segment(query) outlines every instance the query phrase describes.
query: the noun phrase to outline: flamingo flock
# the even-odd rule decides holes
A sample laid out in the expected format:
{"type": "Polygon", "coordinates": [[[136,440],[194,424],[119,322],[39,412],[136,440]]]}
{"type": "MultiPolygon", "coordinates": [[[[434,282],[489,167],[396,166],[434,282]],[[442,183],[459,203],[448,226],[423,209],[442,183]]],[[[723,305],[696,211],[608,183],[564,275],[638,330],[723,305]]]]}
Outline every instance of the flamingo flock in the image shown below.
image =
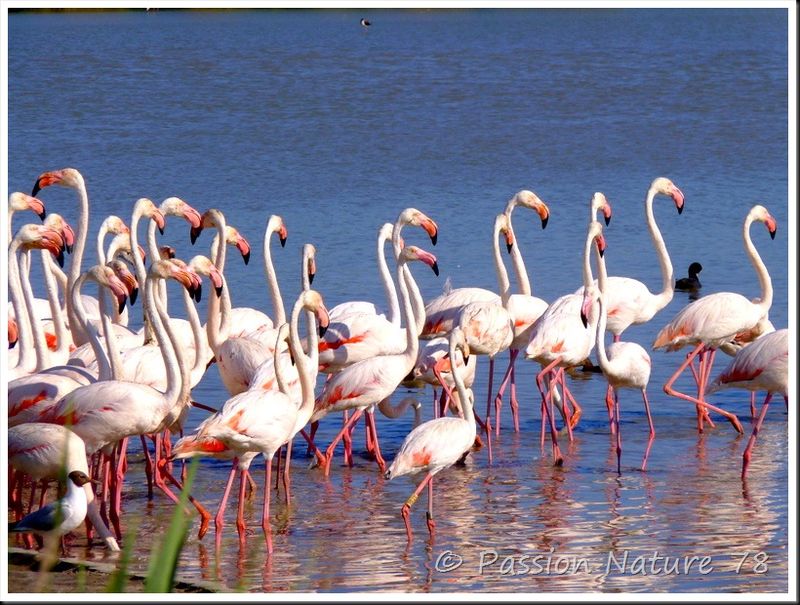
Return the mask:
{"type": "MultiPolygon", "coordinates": [[[[553,465],[565,464],[558,436],[573,438],[587,401],[579,403],[566,377],[594,354],[608,387],[605,403],[616,448],[616,473],[623,472],[619,390],[640,391],[650,431],[640,468],[644,472],[656,434],[648,394],[652,361],[644,345],[621,339],[627,327],[651,321],[672,301],[675,284],[671,260],[652,208],[658,196],[671,199],[680,215],[686,202],[683,192],[666,177],[655,178],[643,201],[645,220],[658,260],[663,288],[655,294],[635,278],[606,275],[606,257],[615,253],[613,239],[604,233],[612,218],[611,204],[602,192],[592,194],[582,248],[582,285],[549,303],[535,296],[511,219],[515,208],[533,210],[546,228],[550,207],[529,189],[517,192],[494,219],[491,243],[498,290],[463,286],[425,301],[413,274],[424,264],[439,276],[437,257],[428,250],[404,242],[403,228],[418,227],[437,245],[438,222],[414,207],[401,210],[393,221],[377,226],[378,273],[386,298],[384,310],[373,301],[352,300],[327,309],[322,292],[311,289],[317,266],[314,244],[304,244],[300,270],[302,290],[287,310],[272,259],[273,235],[284,248],[290,231],[280,215],[267,216],[263,239],[264,268],[272,311],[235,305],[225,269],[228,245],[236,248],[247,265],[251,245],[217,207],[200,212],[177,196],[157,204],[145,196],[133,202],[129,223],[117,215],[104,218],[97,233],[94,265],[84,268],[90,206],[86,182],[78,170],[67,168],[40,174],[30,195],[18,192],[9,197],[9,275],[8,357],[9,499],[14,525],[28,547],[54,505],[47,503],[49,481],[69,478],[70,523],[38,532],[47,536],[74,530],[85,518],[89,539],[96,532],[110,550],[123,538],[123,488],[128,476],[127,447],[131,438],[142,442],[149,499],[159,492],[177,504],[185,487],[176,467],[182,459],[204,457],[231,461],[231,469],[213,519],[218,544],[224,530],[224,513],[238,473],[237,531],[244,540],[246,491],[259,489],[250,469],[259,455],[265,459],[261,521],[268,553],[273,553],[271,507],[274,459],[289,502],[292,443],[300,435],[322,476],[328,478],[340,442],[345,464],[353,466],[353,430],[364,417],[368,452],[386,481],[412,474],[423,476],[400,510],[409,544],[413,539],[411,508],[427,487],[426,528],[435,535],[433,477],[486,444],[487,460],[492,463],[492,435],[499,436],[502,402],[508,391],[513,429],[518,433],[521,398],[516,379],[520,358],[536,362],[537,393],[530,393],[541,416],[540,445],[550,436],[553,465]],[[381,450],[376,415],[395,419],[409,407],[415,408],[415,425],[389,463],[381,450]],[[209,249],[184,262],[159,236],[174,230],[169,215],[189,223],[191,243],[200,248],[204,229],[215,233],[209,249]],[[50,186],[71,188],[78,199],[78,219],[75,231],[60,214],[48,213],[40,195],[50,186]],[[392,404],[399,386],[420,383],[433,386],[433,418],[422,423],[420,403],[413,397],[392,404]],[[217,371],[228,393],[211,406],[197,404],[191,393],[208,371],[217,371]],[[472,388],[481,356],[489,358],[486,412],[480,417],[472,388]],[[329,445],[316,444],[317,425],[341,418],[341,427],[329,445]],[[185,320],[170,316],[168,280],[179,284],[185,320]],[[35,298],[31,262],[41,262],[45,298],[35,298]],[[493,389],[494,361],[508,351],[508,362],[497,392],[493,389]],[[520,291],[514,293],[499,240],[503,240],[520,291]],[[130,328],[139,291],[142,295],[141,331],[130,328]],[[209,414],[197,427],[185,426],[192,407],[209,414]],[[197,312],[206,280],[208,303],[204,325],[197,312]],[[28,211],[43,221],[12,227],[28,211]],[[146,222],[146,238],[139,244],[141,222],[146,222]],[[83,291],[94,284],[96,296],[83,291]]],[[[767,317],[773,301],[772,282],[750,234],[752,224],[762,222],[774,239],[778,223],[764,206],[754,205],[745,216],[742,233],[745,252],[756,271],[762,294],[754,301],[732,291],[698,297],[664,325],[650,348],[672,351],[693,347],[663,387],[666,394],[694,405],[698,432],[713,424],[712,413],[726,418],[740,434],[745,430],[735,414],[708,401],[720,389],[736,388],[767,393],[743,455],[742,476],[744,480],[772,395],[781,393],[788,407],[788,329],[776,330],[767,317]],[[674,384],[688,368],[696,384],[696,394],[679,391],[674,384]],[[712,381],[712,364],[719,348],[733,359],[712,381]]],[[[211,514],[197,495],[186,494],[200,518],[199,539],[210,530],[211,514]]]]}

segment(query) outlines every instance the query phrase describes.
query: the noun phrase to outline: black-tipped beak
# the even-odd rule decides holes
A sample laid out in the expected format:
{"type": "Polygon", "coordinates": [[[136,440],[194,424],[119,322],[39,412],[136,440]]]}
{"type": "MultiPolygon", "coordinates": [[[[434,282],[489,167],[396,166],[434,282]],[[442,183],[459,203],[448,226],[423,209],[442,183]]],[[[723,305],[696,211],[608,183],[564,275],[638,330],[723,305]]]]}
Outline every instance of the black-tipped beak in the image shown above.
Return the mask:
{"type": "Polygon", "coordinates": [[[580,313],[580,317],[584,328],[588,328],[588,319],[582,308],[580,313]]]}
{"type": "Polygon", "coordinates": [[[63,248],[59,248],[58,254],[56,255],[56,259],[57,261],[59,266],[63,268],[64,264],[65,257],[64,256],[64,250],[63,248]]]}
{"type": "MultiPolygon", "coordinates": [[[[41,221],[44,221],[46,217],[46,211],[44,210],[43,209],[41,213],[38,213],[38,215],[41,221]]],[[[71,252],[71,248],[69,251],[71,252]]]]}
{"type": "Polygon", "coordinates": [[[118,309],[118,313],[120,313],[121,314],[124,310],[127,298],[128,297],[123,297],[119,300],[118,309]]]}
{"type": "Polygon", "coordinates": [[[769,231],[770,233],[771,239],[775,239],[777,228],[774,229],[769,231]]]}
{"type": "Polygon", "coordinates": [[[195,293],[194,300],[199,303],[201,301],[202,295],[202,284],[198,285],[195,291],[195,293]]]}
{"type": "Polygon", "coordinates": [[[438,230],[437,232],[430,236],[431,241],[433,246],[434,246],[437,244],[438,238],[438,230]]]}
{"type": "Polygon", "coordinates": [[[11,349],[15,347],[17,341],[12,341],[14,342],[9,342],[8,348],[11,349]]]}
{"type": "Polygon", "coordinates": [[[286,237],[280,237],[279,240],[282,248],[285,247],[287,239],[286,237]]]}
{"type": "MultiPolygon", "coordinates": [[[[31,196],[34,197],[41,191],[41,188],[39,184],[39,183],[38,179],[32,190],[31,196]]],[[[43,219],[45,218],[43,217],[39,217],[43,219]]]]}
{"type": "Polygon", "coordinates": [[[245,265],[248,265],[250,257],[250,253],[248,250],[248,252],[242,255],[245,265]]]}
{"type": "Polygon", "coordinates": [[[158,228],[160,234],[163,235],[164,233],[164,226],[159,225],[158,228]]]}
{"type": "Polygon", "coordinates": [[[217,286],[219,287],[215,287],[215,292],[217,296],[217,297],[221,297],[222,291],[223,290],[222,286],[217,286]]]}
{"type": "Polygon", "coordinates": [[[312,285],[315,277],[315,273],[308,273],[309,284],[312,285]]]}
{"type": "Polygon", "coordinates": [[[508,243],[506,244],[507,250],[507,252],[510,254],[512,251],[513,247],[513,243],[508,243]]]}
{"type": "Polygon", "coordinates": [[[438,262],[435,261],[431,266],[432,269],[436,276],[439,276],[439,271],[438,262]]]}
{"type": "Polygon", "coordinates": [[[130,303],[131,305],[135,304],[136,301],[138,296],[138,286],[137,288],[133,288],[129,295],[130,303]]]}
{"type": "Polygon", "coordinates": [[[604,248],[602,248],[598,246],[598,252],[601,258],[602,257],[604,256],[604,248]]]}
{"type": "Polygon", "coordinates": [[[549,216],[547,216],[541,219],[542,229],[545,229],[547,225],[549,220],[549,216]]]}
{"type": "Polygon", "coordinates": [[[65,245],[65,249],[68,254],[71,254],[74,246],[71,244],[67,245],[65,245]]]}
{"type": "Polygon", "coordinates": [[[682,205],[677,208],[679,216],[680,215],[681,215],[683,211],[684,206],[682,205]]]}
{"type": "Polygon", "coordinates": [[[292,366],[294,366],[296,365],[294,356],[291,351],[291,349],[289,349],[289,353],[290,359],[292,366]]]}
{"type": "Polygon", "coordinates": [[[468,363],[469,359],[470,356],[466,354],[462,351],[462,355],[465,366],[468,363]]]}
{"type": "Polygon", "coordinates": [[[604,221],[606,226],[608,226],[610,224],[611,220],[611,216],[604,216],[604,221]]]}
{"type": "Polygon", "coordinates": [[[190,230],[190,240],[191,244],[194,244],[202,231],[202,227],[191,227],[190,230]]]}
{"type": "Polygon", "coordinates": [[[320,325],[318,329],[318,333],[320,338],[324,337],[325,334],[328,328],[329,327],[325,326],[320,325]]]}

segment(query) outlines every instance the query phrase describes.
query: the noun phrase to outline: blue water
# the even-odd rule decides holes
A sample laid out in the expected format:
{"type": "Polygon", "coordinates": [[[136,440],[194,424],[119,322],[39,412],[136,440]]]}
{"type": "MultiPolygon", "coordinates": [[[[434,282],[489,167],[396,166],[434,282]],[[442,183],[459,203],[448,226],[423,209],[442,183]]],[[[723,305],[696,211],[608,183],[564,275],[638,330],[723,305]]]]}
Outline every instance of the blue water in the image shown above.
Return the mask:
{"type": "MultiPolygon", "coordinates": [[[[515,191],[531,188],[551,207],[547,230],[525,209],[515,212],[515,231],[537,296],[551,300],[578,287],[588,199],[595,190],[607,194],[615,215],[606,232],[609,273],[638,278],[657,291],[662,280],[644,221],[643,198],[654,176],[669,176],[686,194],[685,211],[679,217],[670,202],[658,199],[654,210],[679,278],[692,260],[702,262],[703,294],[724,290],[758,296],[758,281],[742,247],[741,223],[752,204],[765,204],[779,224],[775,242],[756,224],[752,236],[771,274],[775,293],[770,318],[779,329],[788,323],[787,20],[786,10],[338,10],[70,13],[21,13],[9,15],[9,191],[29,191],[40,172],[73,165],[88,182],[93,234],[109,212],[129,218],[135,199],[180,196],[199,210],[218,207],[254,246],[249,267],[231,254],[226,269],[235,304],[255,306],[272,314],[261,267],[261,237],[269,214],[281,214],[289,230],[289,243],[272,253],[288,306],[300,290],[297,267],[303,242],[318,247],[316,287],[330,306],[352,298],[384,301],[373,258],[377,228],[411,205],[434,217],[441,230],[435,250],[422,232],[407,228],[406,239],[436,253],[443,275],[414,270],[426,299],[437,295],[448,277],[453,285],[497,288],[490,256],[491,222],[515,191]],[[368,31],[358,25],[361,15],[373,21],[368,31]]],[[[743,440],[723,421],[699,437],[690,406],[665,396],[660,388],[682,359],[681,353],[654,353],[650,392],[657,434],[646,474],[636,471],[647,429],[639,395],[623,392],[623,475],[617,476],[602,400],[605,382],[597,375],[572,383],[585,411],[563,469],[554,469],[540,448],[532,366],[521,364],[522,433],[511,432],[508,409],[492,466],[482,450],[463,468],[446,470],[436,482],[437,539],[427,544],[422,498],[412,514],[417,538],[408,550],[398,510],[414,486],[405,480],[385,482],[370,462],[358,456],[353,470],[338,465],[326,481],[295,448],[292,508],[276,503],[276,555],[266,560],[259,525],[260,493],[248,509],[252,532],[246,548],[238,549],[232,516],[219,553],[210,536],[200,543],[191,535],[178,573],[245,590],[786,591],[788,579],[787,413],[781,403],[769,411],[746,485],[738,479],[743,440]],[[612,551],[635,555],[712,556],[714,572],[664,576],[596,573],[612,551]],[[548,553],[589,558],[592,573],[517,575],[477,567],[482,549],[517,555],[548,553]],[[767,552],[769,572],[755,575],[749,559],[736,574],[734,554],[767,552]],[[448,574],[433,565],[446,550],[462,555],[465,564],[448,574]]],[[[146,507],[140,460],[134,455],[124,503],[127,522],[149,535],[159,535],[173,507],[161,497],[146,507]]],[[[659,328],[690,300],[678,292],[669,306],[648,324],[631,328],[624,337],[648,347],[659,328]]],[[[210,235],[190,246],[187,226],[171,218],[164,238],[184,259],[208,249],[210,235]]],[[[200,499],[212,508],[222,492],[227,466],[208,462],[202,468],[200,499]]],[[[411,419],[380,420],[381,445],[390,460],[410,427],[411,419]]],[[[40,194],[50,209],[76,221],[74,193],[53,187],[40,194]]],[[[195,399],[217,406],[227,397],[214,367],[194,391],[195,399]]],[[[730,390],[717,399],[748,423],[748,394],[730,390]]],[[[145,570],[152,540],[138,539],[134,566],[145,570]]],[[[486,360],[481,360],[475,390],[479,403],[486,394],[486,360]]],[[[338,429],[331,419],[321,427],[322,444],[338,429]]],[[[430,391],[418,394],[430,417],[430,391]]]]}

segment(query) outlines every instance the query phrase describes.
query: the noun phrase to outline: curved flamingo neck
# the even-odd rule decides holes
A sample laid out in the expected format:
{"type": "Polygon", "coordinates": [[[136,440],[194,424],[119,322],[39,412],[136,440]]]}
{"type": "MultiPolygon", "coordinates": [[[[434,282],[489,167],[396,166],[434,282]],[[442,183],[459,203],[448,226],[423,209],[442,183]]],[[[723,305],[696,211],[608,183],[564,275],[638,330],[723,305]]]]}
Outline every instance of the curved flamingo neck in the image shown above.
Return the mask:
{"type": "MultiPolygon", "coordinates": [[[[475,432],[475,419],[473,409],[473,402],[469,392],[467,390],[464,383],[455,361],[455,357],[458,349],[457,344],[451,337],[449,345],[449,353],[451,361],[453,379],[456,386],[465,420],[473,432],[475,432]]],[[[464,368],[467,368],[465,363],[464,368]]]]}
{"type": "Polygon", "coordinates": [[[34,298],[30,282],[30,272],[31,249],[23,249],[21,253],[20,265],[21,267],[20,281],[26,312],[28,316],[32,331],[35,356],[34,372],[39,372],[50,366],[50,353],[47,345],[42,323],[36,316],[33,300],[34,298]]]}
{"type": "Polygon", "coordinates": [[[220,272],[224,271],[226,260],[226,241],[225,234],[227,226],[224,214],[220,210],[212,209],[207,211],[207,213],[217,231],[216,235],[212,242],[210,253],[210,258],[220,272]]]}
{"type": "Polygon", "coordinates": [[[750,227],[754,220],[752,216],[748,214],[743,227],[743,237],[746,252],[757,274],[761,290],[761,299],[758,305],[763,308],[764,313],[768,312],[771,306],[773,298],[773,289],[770,276],[768,270],[756,248],[752,241],[750,234],[750,227]]]}
{"type": "MultiPolygon", "coordinates": [[[[47,250],[41,250],[41,255],[47,295],[49,305],[53,322],[55,335],[57,340],[57,348],[55,352],[56,359],[56,363],[61,364],[66,363],[69,355],[70,344],[71,340],[61,304],[59,300],[59,288],[56,277],[52,271],[51,260],[52,256],[47,250]]],[[[64,276],[65,281],[64,286],[66,291],[66,276],[64,276]]]]}
{"type": "Polygon", "coordinates": [[[507,309],[511,293],[510,290],[510,283],[507,271],[503,263],[498,241],[501,229],[501,220],[499,215],[494,224],[493,233],[493,243],[492,241],[495,270],[499,289],[503,307],[507,309]]]}
{"type": "MultiPolygon", "coordinates": [[[[138,227],[139,222],[144,214],[143,206],[137,203],[132,214],[130,226],[130,237],[131,249],[137,281],[141,287],[146,284],[148,280],[144,262],[139,254],[138,227]]],[[[143,304],[144,344],[150,344],[154,341],[154,336],[151,324],[143,304]]],[[[158,259],[158,256],[150,257],[153,261],[158,259]]]]}
{"type": "Polygon", "coordinates": [[[105,238],[108,232],[108,228],[105,220],[98,231],[96,239],[96,253],[98,264],[103,265],[107,262],[107,258],[104,244],[105,238]]]}
{"type": "Polygon", "coordinates": [[[181,348],[169,323],[169,317],[156,296],[158,280],[164,278],[156,277],[150,277],[145,284],[145,312],[149,315],[153,330],[166,368],[167,389],[163,394],[167,411],[179,403],[182,397],[188,397],[188,373],[182,357],[181,348]]]}
{"type": "MultiPolygon", "coordinates": [[[[410,301],[408,288],[403,273],[407,263],[405,259],[399,258],[397,262],[397,278],[400,289],[401,306],[402,320],[406,327],[406,349],[401,355],[408,373],[414,367],[418,353],[418,341],[417,328],[410,301]]],[[[410,270],[406,269],[408,271],[409,279],[413,279],[410,270]]]]}
{"type": "Polygon", "coordinates": [[[608,373],[610,368],[610,364],[605,345],[605,334],[607,322],[607,309],[605,299],[605,294],[601,287],[599,299],[599,317],[596,328],[596,343],[598,362],[604,373],[608,373]]]}
{"type": "Polygon", "coordinates": [[[209,345],[216,356],[223,343],[229,338],[230,328],[230,322],[231,306],[227,281],[223,274],[221,274],[222,286],[221,294],[218,296],[215,291],[211,294],[208,305],[208,310],[206,328],[209,345]]]}
{"type": "Polygon", "coordinates": [[[518,241],[514,233],[512,222],[512,214],[517,205],[514,197],[507,205],[505,212],[508,219],[508,227],[512,234],[514,243],[511,252],[513,268],[519,289],[519,293],[528,296],[532,296],[532,288],[520,249],[518,241]]]}
{"type": "MultiPolygon", "coordinates": [[[[67,281],[68,289],[72,288],[80,276],[82,261],[88,235],[89,202],[84,180],[81,175],[77,174],[78,183],[75,188],[79,198],[79,215],[74,247],[67,281]]],[[[86,342],[86,333],[81,330],[68,296],[67,301],[67,315],[75,344],[79,345],[86,342]],[[76,327],[72,328],[74,322],[76,327]]]]}
{"type": "MultiPolygon", "coordinates": [[[[304,354],[299,333],[299,316],[304,306],[302,293],[293,307],[291,319],[289,337],[289,345],[296,363],[301,387],[302,401],[298,410],[298,419],[295,426],[298,430],[307,423],[313,413],[315,404],[315,395],[314,390],[316,378],[318,371],[318,334],[313,323],[307,338],[309,355],[304,354]]],[[[278,359],[279,348],[276,344],[274,366],[277,374],[280,366],[278,359]]]]}
{"type": "Polygon", "coordinates": [[[31,322],[25,302],[20,282],[19,261],[17,252],[21,244],[19,240],[14,239],[8,249],[9,271],[9,293],[16,316],[19,332],[18,339],[19,353],[17,367],[21,369],[30,370],[34,367],[35,362],[34,355],[34,346],[31,322]]]}
{"type": "Polygon", "coordinates": [[[583,284],[585,288],[589,288],[593,283],[594,279],[592,273],[590,259],[592,243],[593,243],[594,237],[591,230],[587,233],[587,238],[585,244],[583,258],[583,284]]]}
{"type": "MultiPolygon", "coordinates": [[[[377,243],[377,250],[378,268],[388,306],[388,319],[394,325],[399,326],[401,321],[399,304],[397,292],[386,258],[385,251],[385,244],[390,239],[387,235],[385,229],[381,229],[378,236],[377,243]]],[[[416,290],[417,296],[420,292],[416,290]]],[[[416,320],[419,322],[419,315],[416,320]]]]}
{"type": "Polygon", "coordinates": [[[114,331],[108,310],[108,306],[107,299],[108,295],[104,286],[98,284],[98,300],[101,322],[109,360],[111,380],[121,380],[123,375],[122,368],[122,363],[116,335],[114,331]]]}
{"type": "Polygon", "coordinates": [[[277,230],[269,225],[265,232],[263,247],[264,261],[264,267],[267,279],[270,295],[274,310],[274,325],[279,326],[286,322],[286,313],[271,255],[271,248],[270,246],[272,234],[277,230]]]}
{"type": "Polygon", "coordinates": [[[655,296],[656,302],[656,311],[663,309],[672,300],[674,292],[674,278],[673,267],[662,235],[656,223],[653,211],[653,203],[657,190],[651,186],[648,191],[645,203],[645,210],[647,223],[651,238],[658,257],[660,267],[662,276],[662,291],[655,296]]]}
{"type": "Polygon", "coordinates": [[[109,358],[109,354],[101,341],[95,328],[89,326],[85,309],[82,301],[81,290],[85,282],[89,277],[89,273],[85,273],[77,281],[70,292],[69,298],[74,309],[77,320],[80,324],[79,327],[87,334],[88,340],[93,351],[98,365],[98,380],[112,380],[112,370],[109,358]]]}
{"type": "MultiPolygon", "coordinates": [[[[404,273],[407,289],[408,287],[412,309],[417,331],[417,336],[419,336],[423,330],[426,316],[425,311],[425,304],[418,286],[408,266],[404,267],[404,273]]],[[[400,322],[398,318],[398,327],[400,322]]]]}
{"type": "Polygon", "coordinates": [[[186,312],[191,329],[195,346],[195,358],[192,367],[188,370],[190,385],[196,385],[200,381],[206,370],[206,360],[208,356],[208,345],[202,334],[202,327],[197,309],[192,300],[187,290],[183,287],[181,290],[186,312]]]}
{"type": "Polygon", "coordinates": [[[410,406],[414,406],[415,410],[415,416],[420,406],[419,402],[413,397],[406,397],[397,404],[393,405],[390,397],[387,397],[379,403],[377,407],[380,412],[387,418],[394,419],[401,417],[410,406]]]}

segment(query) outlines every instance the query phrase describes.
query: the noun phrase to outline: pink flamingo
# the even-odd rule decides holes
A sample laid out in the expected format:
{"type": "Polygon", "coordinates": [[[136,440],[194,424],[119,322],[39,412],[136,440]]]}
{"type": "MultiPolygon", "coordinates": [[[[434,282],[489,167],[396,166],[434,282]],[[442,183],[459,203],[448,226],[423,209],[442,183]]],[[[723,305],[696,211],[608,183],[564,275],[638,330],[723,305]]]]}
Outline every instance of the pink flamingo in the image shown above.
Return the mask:
{"type": "MultiPolygon", "coordinates": [[[[304,309],[317,315],[320,331],[324,332],[329,320],[321,295],[312,289],[302,292],[293,308],[290,328],[284,323],[278,331],[278,338],[285,339],[288,331],[292,353],[299,367],[303,398],[300,406],[282,390],[253,389],[234,396],[226,401],[219,412],[202,423],[195,434],[181,440],[173,448],[173,457],[180,458],[202,455],[204,451],[230,449],[236,453],[239,463],[232,468],[215,521],[218,539],[220,539],[224,511],[236,471],[246,470],[255,456],[263,453],[266,467],[265,496],[262,517],[262,527],[265,533],[269,554],[273,550],[269,524],[272,460],[279,448],[293,437],[308,421],[314,406],[314,383],[317,373],[318,363],[314,330],[309,335],[309,356],[304,355],[298,332],[299,314],[304,309]]],[[[245,524],[243,515],[245,476],[242,471],[241,476],[237,522],[240,539],[244,539],[245,524]]],[[[280,365],[276,363],[279,381],[282,381],[280,365]]],[[[279,349],[276,343],[273,350],[279,349]]]]}
{"type": "Polygon", "coordinates": [[[47,215],[44,203],[39,199],[21,192],[13,192],[9,197],[7,218],[8,222],[8,238],[9,242],[13,239],[12,222],[12,217],[16,212],[25,211],[33,211],[43,222],[47,215]]]}
{"type": "MultiPolygon", "coordinates": [[[[419,347],[416,327],[409,297],[409,292],[404,272],[409,261],[418,260],[430,266],[438,274],[436,258],[431,254],[415,246],[400,248],[399,231],[394,232],[393,245],[397,262],[397,280],[400,288],[402,321],[406,326],[406,349],[402,354],[383,355],[363,360],[346,368],[329,379],[317,401],[311,421],[315,422],[331,412],[349,410],[356,410],[328,447],[325,455],[317,455],[324,469],[325,477],[329,474],[331,462],[336,445],[350,430],[365,411],[391,395],[414,367],[419,347]]],[[[369,409],[367,419],[375,450],[375,458],[382,473],[385,469],[385,462],[381,456],[373,414],[369,409]]]]}
{"type": "Polygon", "coordinates": [[[511,295],[508,302],[508,310],[514,320],[514,339],[509,347],[510,355],[509,363],[495,399],[495,431],[499,436],[500,426],[500,410],[503,395],[508,384],[511,385],[511,398],[510,403],[515,432],[519,432],[518,402],[516,396],[515,363],[519,353],[528,343],[533,324],[548,306],[547,302],[540,298],[532,296],[531,285],[521,252],[514,233],[511,218],[514,208],[520,206],[534,210],[540,216],[543,230],[548,223],[550,212],[546,204],[533,192],[526,190],[521,190],[508,201],[504,212],[508,218],[508,227],[506,233],[507,250],[511,255],[519,292],[511,295]]]}
{"type": "Polygon", "coordinates": [[[649,453],[655,436],[655,432],[646,391],[651,371],[651,358],[642,346],[636,343],[616,341],[606,349],[605,340],[605,333],[607,321],[607,304],[605,300],[607,281],[604,255],[597,254],[598,272],[597,288],[593,285],[584,292],[583,314],[588,316],[590,307],[597,301],[599,305],[599,318],[596,331],[596,340],[599,365],[611,388],[614,401],[608,402],[614,410],[614,421],[616,437],[617,472],[621,474],[621,460],[622,444],[620,428],[620,410],[618,392],[620,388],[633,388],[639,390],[642,395],[649,425],[649,437],[640,470],[645,470],[649,453]]]}
{"type": "Polygon", "coordinates": [[[716,350],[738,334],[750,330],[759,324],[767,314],[772,304],[773,290],[770,277],[767,269],[751,240],[750,227],[754,221],[764,222],[773,240],[777,227],[776,222],[764,206],[756,205],[748,212],[743,225],[743,239],[746,252],[758,275],[761,291],[759,302],[754,303],[738,293],[722,292],[707,295],[687,305],[658,334],[653,344],[654,349],[678,350],[691,344],[694,348],[677,370],[664,385],[664,391],[668,394],[693,403],[698,407],[698,431],[703,432],[703,411],[712,410],[725,416],[740,434],[744,431],[736,415],[709,404],[704,399],[705,390],[716,350]],[[698,388],[697,396],[693,397],[673,389],[673,384],[699,355],[698,388]]]}
{"type": "MultiPolygon", "coordinates": [[[[113,484],[111,520],[119,537],[121,533],[119,521],[121,486],[124,469],[125,438],[132,436],[158,434],[164,429],[165,418],[180,400],[186,400],[189,396],[188,372],[181,349],[169,324],[166,312],[155,293],[157,280],[169,278],[174,279],[188,288],[193,288],[197,278],[170,261],[154,260],[151,265],[145,290],[145,311],[154,329],[168,374],[168,389],[163,392],[147,385],[117,380],[101,381],[77,388],[57,402],[40,420],[70,426],[86,443],[87,453],[91,454],[102,449],[107,450],[122,441],[113,484]]],[[[155,483],[164,493],[176,502],[177,498],[166,485],[162,475],[166,470],[159,464],[160,444],[157,437],[155,483]]],[[[211,517],[200,504],[190,497],[202,518],[200,534],[204,535],[211,517]]],[[[111,478],[111,457],[106,455],[103,493],[108,495],[111,478]]],[[[115,338],[107,339],[107,347],[116,348],[115,338]]]]}
{"type": "MultiPolygon", "coordinates": [[[[529,343],[525,352],[525,358],[537,361],[543,366],[536,379],[542,400],[542,423],[547,416],[550,424],[553,454],[556,467],[563,464],[563,458],[558,446],[552,408],[554,399],[553,390],[554,383],[560,382],[564,396],[564,409],[568,428],[571,432],[581,414],[581,408],[567,387],[564,377],[564,369],[581,363],[589,354],[594,346],[596,337],[595,329],[597,318],[594,312],[588,325],[583,306],[583,294],[568,294],[555,300],[534,325],[529,343]],[[573,404],[574,411],[571,415],[567,413],[567,399],[573,404]],[[549,392],[545,395],[545,383],[549,392]]],[[[589,288],[593,283],[590,261],[590,254],[593,240],[597,242],[598,253],[602,254],[606,246],[600,223],[593,221],[589,225],[583,253],[583,279],[585,288],[589,288]]]]}
{"type": "Polygon", "coordinates": [[[766,415],[773,394],[777,393],[782,394],[788,407],[788,329],[782,329],[764,335],[740,350],[726,368],[706,389],[706,394],[711,394],[726,388],[740,388],[752,391],[766,390],[767,394],[743,455],[742,478],[745,480],[751,457],[751,452],[766,415]]]}
{"type": "MultiPolygon", "coordinates": [[[[476,437],[476,422],[473,412],[473,395],[471,390],[467,390],[459,372],[455,371],[453,375],[465,418],[445,417],[430,420],[418,426],[407,435],[384,477],[388,480],[405,475],[426,472],[425,476],[416,489],[403,505],[401,513],[406,529],[408,542],[412,542],[413,536],[410,520],[410,510],[424,488],[428,488],[427,526],[431,537],[435,531],[435,525],[433,513],[433,477],[440,471],[453,465],[471,448],[476,437]]],[[[449,353],[451,360],[456,359],[456,351],[460,349],[465,359],[471,354],[464,332],[456,325],[451,332],[449,338],[449,353]]]]}

